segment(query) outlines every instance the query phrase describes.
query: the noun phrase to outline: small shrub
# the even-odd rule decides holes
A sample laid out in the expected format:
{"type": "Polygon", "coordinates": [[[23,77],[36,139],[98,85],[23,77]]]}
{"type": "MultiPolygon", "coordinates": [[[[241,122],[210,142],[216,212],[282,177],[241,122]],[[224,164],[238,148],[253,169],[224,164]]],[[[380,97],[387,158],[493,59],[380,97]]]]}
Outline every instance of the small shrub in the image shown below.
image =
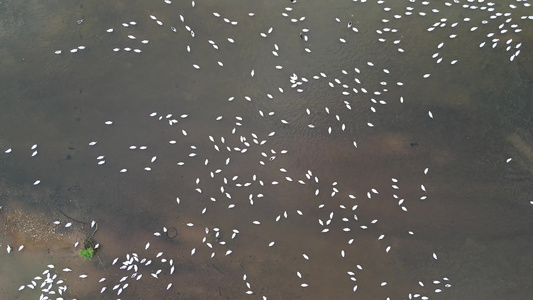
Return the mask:
{"type": "Polygon", "coordinates": [[[82,249],[79,253],[79,256],[81,256],[88,260],[92,259],[92,258],[94,254],[94,249],[92,248],[88,248],[83,250],[82,249]]]}

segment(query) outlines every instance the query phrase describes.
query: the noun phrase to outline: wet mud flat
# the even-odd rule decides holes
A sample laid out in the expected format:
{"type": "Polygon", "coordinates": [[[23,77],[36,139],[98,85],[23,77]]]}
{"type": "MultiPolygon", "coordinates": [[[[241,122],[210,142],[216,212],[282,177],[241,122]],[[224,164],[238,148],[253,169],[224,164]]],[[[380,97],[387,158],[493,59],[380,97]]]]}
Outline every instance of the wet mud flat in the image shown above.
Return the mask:
{"type": "Polygon", "coordinates": [[[1,293],[10,299],[38,299],[40,294],[68,299],[323,299],[327,298],[398,299],[528,298],[531,293],[531,190],[531,73],[529,69],[532,13],[527,2],[457,3],[358,1],[327,3],[316,1],[289,3],[139,1],[96,4],[80,1],[64,5],[36,3],[1,3],[0,39],[7,45],[0,52],[0,92],[0,239],[1,293]],[[91,260],[79,256],[85,238],[92,235],[99,246],[91,260]]]}

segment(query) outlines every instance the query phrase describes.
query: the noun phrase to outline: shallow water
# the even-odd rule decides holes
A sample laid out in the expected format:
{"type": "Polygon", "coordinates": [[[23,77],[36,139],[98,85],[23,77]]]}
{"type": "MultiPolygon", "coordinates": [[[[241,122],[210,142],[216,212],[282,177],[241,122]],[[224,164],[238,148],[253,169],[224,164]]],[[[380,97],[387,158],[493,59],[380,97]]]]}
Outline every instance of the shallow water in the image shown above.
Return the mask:
{"type": "Polygon", "coordinates": [[[192,7],[190,2],[139,1],[46,3],[0,3],[0,149],[13,151],[0,155],[1,184],[0,291],[8,299],[38,299],[42,288],[16,290],[49,268],[68,286],[64,299],[244,299],[350,299],[406,299],[426,296],[432,299],[530,299],[532,230],[531,165],[533,158],[531,135],[531,20],[519,18],[533,14],[522,2],[503,1],[494,5],[495,11],[465,8],[460,4],[410,2],[299,1],[295,4],[240,1],[201,1],[192,7]],[[78,254],[85,237],[92,235],[91,220],[97,221],[98,256],[86,262],[78,254]],[[132,278],[133,271],[119,269],[129,253],[154,260],[150,266],[138,266],[143,279],[132,278]],[[162,227],[177,229],[178,237],[167,239],[162,227]],[[429,32],[427,28],[447,17],[446,26],[429,32]],[[487,36],[492,31],[500,41],[495,49],[487,36]],[[170,264],[160,259],[172,259],[176,270],[170,275],[170,264]],[[517,48],[522,52],[512,62],[508,60],[517,48]],[[290,76],[295,73],[299,85],[293,88],[290,76]],[[142,53],[126,52],[125,47],[142,49],[142,53]],[[306,27],[308,42],[298,37],[306,27]],[[512,14],[489,19],[496,12],[512,14]],[[502,22],[510,32],[500,34],[502,22]],[[99,166],[97,156],[104,156],[105,163],[99,166]],[[346,26],[351,20],[358,33],[346,26]],[[87,47],[70,54],[79,44],[87,47]],[[150,14],[164,23],[157,26],[150,14]],[[513,23],[523,31],[510,30],[513,23]],[[126,28],[121,23],[138,22],[126,28]],[[117,290],[129,284],[118,297],[117,290]],[[229,25],[223,19],[239,22],[229,25]]]}

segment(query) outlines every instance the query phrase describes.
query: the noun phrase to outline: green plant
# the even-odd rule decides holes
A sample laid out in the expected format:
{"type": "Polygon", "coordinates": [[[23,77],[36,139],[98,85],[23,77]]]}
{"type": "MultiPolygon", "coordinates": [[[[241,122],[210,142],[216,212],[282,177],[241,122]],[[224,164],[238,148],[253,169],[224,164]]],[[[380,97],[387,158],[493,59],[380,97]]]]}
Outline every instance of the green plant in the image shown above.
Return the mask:
{"type": "Polygon", "coordinates": [[[88,260],[92,259],[92,258],[94,254],[94,249],[91,247],[80,251],[79,254],[79,256],[81,256],[88,260]]]}

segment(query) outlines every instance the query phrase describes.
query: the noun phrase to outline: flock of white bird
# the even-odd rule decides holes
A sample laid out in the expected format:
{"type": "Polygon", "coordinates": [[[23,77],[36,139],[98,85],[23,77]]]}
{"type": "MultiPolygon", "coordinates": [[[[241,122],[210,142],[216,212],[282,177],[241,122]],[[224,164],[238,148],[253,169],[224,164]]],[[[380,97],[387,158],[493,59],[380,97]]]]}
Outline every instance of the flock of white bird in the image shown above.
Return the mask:
{"type": "MultiPolygon", "coordinates": [[[[296,159],[286,148],[274,146],[277,132],[264,127],[257,131],[267,133],[250,133],[241,130],[246,122],[258,116],[218,116],[208,126],[218,127],[221,122],[233,128],[225,135],[202,137],[206,144],[198,145],[190,143],[188,137],[196,135],[180,126],[196,116],[188,113],[144,112],[146,117],[163,126],[172,126],[183,137],[168,139],[168,147],[186,147],[187,154],[170,162],[178,168],[187,164],[206,171],[203,177],[190,176],[185,179],[193,184],[198,199],[204,206],[196,215],[205,224],[209,218],[209,212],[218,209],[213,205],[221,203],[230,211],[234,211],[240,206],[252,206],[262,201],[268,201],[269,191],[282,183],[311,189],[317,201],[295,210],[282,210],[271,220],[259,217],[252,220],[250,226],[281,223],[288,218],[304,218],[308,215],[326,215],[317,220],[320,226],[315,233],[325,238],[338,228],[332,222],[337,222],[347,236],[345,245],[334,245],[336,255],[343,259],[351,256],[350,247],[357,242],[352,232],[369,230],[381,244],[382,251],[394,256],[394,249],[386,234],[375,230],[380,219],[374,216],[361,217],[357,209],[384,192],[373,188],[363,191],[356,191],[329,178],[323,178],[309,169],[302,173],[281,167],[274,177],[253,171],[259,168],[278,168],[279,158],[286,162],[296,159]],[[254,157],[256,165],[248,165],[246,158],[254,157]],[[240,195],[242,190],[250,191],[244,201],[240,195]],[[251,170],[255,175],[241,174],[242,169],[251,170]],[[231,164],[238,167],[222,170],[231,164]],[[343,196],[343,200],[329,201],[343,196]]],[[[522,43],[518,34],[522,31],[517,20],[533,20],[533,15],[515,16],[531,5],[526,1],[517,1],[506,6],[482,0],[432,2],[411,0],[401,10],[389,7],[385,1],[354,0],[354,9],[364,9],[370,5],[378,5],[389,17],[382,19],[380,27],[375,29],[379,43],[394,45],[401,56],[407,54],[409,47],[402,45],[402,32],[394,26],[400,19],[417,17],[437,19],[427,30],[426,35],[441,35],[447,39],[435,45],[436,51],[431,57],[437,65],[446,61],[450,66],[460,62],[458,57],[446,58],[447,40],[462,38],[475,41],[481,38],[479,47],[504,48],[511,62],[519,56],[522,43]],[[476,19],[483,18],[482,22],[474,24],[469,16],[458,20],[453,14],[465,10],[476,19]],[[466,26],[470,27],[469,36],[461,36],[458,30],[466,26]]],[[[394,101],[404,102],[404,97],[392,99],[387,95],[391,89],[401,90],[405,83],[394,79],[399,72],[369,58],[364,64],[347,66],[334,73],[317,72],[310,75],[301,75],[298,70],[285,70],[281,62],[273,67],[289,74],[286,85],[266,91],[266,100],[272,100],[284,93],[305,94],[308,89],[331,90],[341,105],[322,106],[320,110],[305,108],[300,114],[309,121],[304,130],[321,130],[329,135],[339,133],[349,137],[348,143],[355,154],[358,147],[357,138],[350,129],[353,120],[346,120],[343,114],[359,108],[354,99],[367,103],[371,114],[379,113],[380,107],[394,101]],[[322,108],[335,122],[324,127],[313,123],[313,115],[322,113],[322,108]]],[[[144,280],[164,280],[170,294],[175,280],[175,256],[154,249],[153,240],[141,246],[139,252],[125,251],[125,255],[106,264],[110,273],[121,275],[108,278],[96,278],[80,273],[78,277],[84,280],[97,280],[101,285],[101,293],[128,298],[128,288],[144,280]]],[[[123,52],[150,55],[150,40],[134,33],[138,23],[150,23],[175,33],[185,41],[204,38],[185,19],[196,17],[179,15],[179,20],[165,20],[148,13],[144,20],[123,22],[106,30],[106,34],[117,36],[117,46],[111,49],[119,55],[123,52]]],[[[21,286],[18,290],[41,289],[40,299],[64,299],[72,271],[66,266],[60,271],[52,264],[46,270],[21,286]]],[[[197,247],[207,247],[211,259],[236,254],[231,242],[240,236],[239,227],[226,231],[214,225],[202,229],[206,235],[190,251],[190,255],[197,255],[197,247]]],[[[312,53],[313,31],[305,26],[312,16],[304,16],[299,9],[305,1],[287,1],[288,6],[280,8],[280,14],[292,24],[301,27],[299,39],[302,43],[302,56],[312,53]]],[[[406,295],[393,295],[389,298],[427,299],[453,286],[446,276],[413,282],[413,292],[406,295]],[[421,293],[417,288],[424,288],[421,293]]],[[[333,27],[340,22],[345,32],[337,40],[345,47],[355,47],[357,37],[361,32],[357,20],[343,20],[336,18],[330,21],[333,27]]],[[[400,214],[407,213],[416,200],[399,192],[401,182],[396,178],[389,178],[392,195],[400,214]]],[[[354,294],[361,289],[356,279],[373,266],[360,262],[341,271],[347,274],[354,294]]],[[[239,36],[229,36],[218,42],[208,39],[205,44],[219,52],[228,45],[239,45],[239,36]]],[[[290,129],[294,120],[278,117],[275,111],[258,109],[260,118],[271,118],[290,129]]],[[[212,17],[222,20],[219,26],[239,26],[240,15],[234,19],[212,11],[212,17]]],[[[157,155],[149,155],[143,170],[147,172],[155,171],[160,161],[157,155]]],[[[69,50],[57,49],[54,54],[90,52],[92,46],[80,45],[69,50]]],[[[428,201],[430,188],[420,182],[416,201],[428,201]]],[[[231,96],[226,101],[236,105],[257,100],[249,96],[243,98],[231,96]]],[[[145,145],[131,145],[126,151],[158,152],[145,145]]],[[[282,46],[273,42],[271,54],[277,58],[285,56],[282,46]]],[[[302,280],[298,288],[310,289],[312,285],[305,281],[301,270],[295,270],[296,276],[302,280]]],[[[256,34],[267,40],[278,29],[268,26],[264,31],[256,34]]],[[[256,296],[245,273],[243,293],[256,296]]],[[[306,253],[296,253],[304,263],[321,260],[306,253]]],[[[189,72],[202,71],[203,62],[191,62],[189,72]]],[[[193,219],[179,227],[179,232],[198,226],[193,219]]],[[[107,160],[112,159],[105,155],[98,155],[96,163],[104,168],[107,160]]],[[[182,205],[184,201],[194,201],[177,194],[172,205],[182,205]]],[[[251,80],[262,70],[244,67],[251,80]]],[[[154,239],[163,238],[168,229],[164,227],[154,233],[154,239]]],[[[97,151],[101,143],[91,140],[87,151],[97,151]]],[[[69,228],[74,224],[55,220],[55,225],[69,228]]],[[[438,260],[437,252],[428,252],[425,259],[438,260]]],[[[385,288],[389,282],[381,281],[371,288],[385,288]]],[[[32,185],[44,184],[47,178],[36,178],[32,185]]],[[[37,144],[30,148],[32,157],[38,156],[37,144]]],[[[110,131],[117,123],[110,120],[104,123],[110,131]]],[[[430,80],[431,73],[422,73],[419,80],[430,80]]],[[[268,241],[263,247],[276,248],[276,241],[268,241]]],[[[124,166],[115,171],[126,174],[131,168],[124,166]]],[[[378,127],[378,123],[367,121],[366,125],[371,128],[378,127]]],[[[405,230],[406,237],[414,236],[416,232],[405,230]]],[[[257,13],[249,12],[243,17],[254,18],[257,13]]],[[[419,171],[429,177],[429,167],[419,171]]],[[[433,112],[427,111],[429,118],[438,118],[433,112]]],[[[191,45],[183,44],[188,53],[192,51],[191,45]]],[[[219,60],[216,66],[224,68],[224,62],[219,60]]],[[[14,149],[5,149],[5,155],[10,155],[14,149]]],[[[12,253],[12,246],[7,244],[7,252],[12,253]]],[[[236,212],[227,217],[239,217],[236,212]]],[[[172,1],[165,0],[165,4],[172,5],[172,1]]],[[[192,9],[198,5],[192,0],[192,9]]],[[[261,295],[263,299],[268,299],[268,295],[261,295]]],[[[20,244],[18,252],[25,247],[20,244]]]]}

